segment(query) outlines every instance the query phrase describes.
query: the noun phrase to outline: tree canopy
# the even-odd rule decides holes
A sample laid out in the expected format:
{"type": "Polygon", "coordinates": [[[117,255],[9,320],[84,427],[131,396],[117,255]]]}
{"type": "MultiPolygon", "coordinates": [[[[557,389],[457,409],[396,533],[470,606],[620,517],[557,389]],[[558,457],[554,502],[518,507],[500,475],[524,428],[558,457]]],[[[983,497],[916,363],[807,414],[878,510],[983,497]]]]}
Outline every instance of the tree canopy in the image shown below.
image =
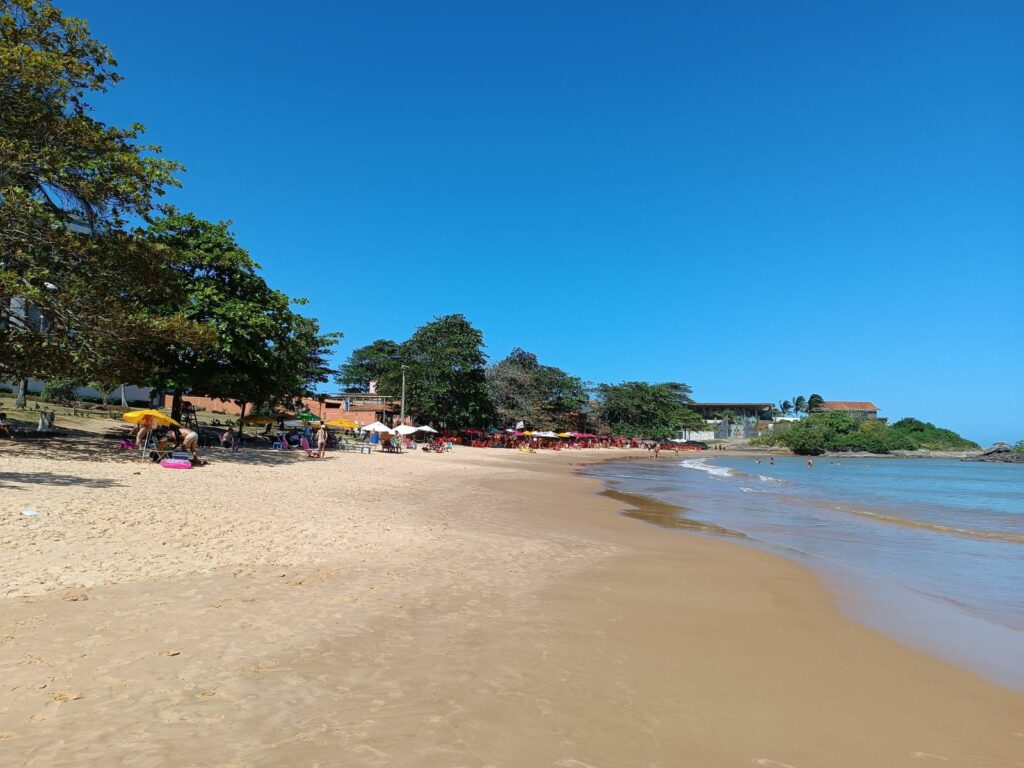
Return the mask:
{"type": "Polygon", "coordinates": [[[640,381],[631,381],[615,385],[605,384],[599,387],[600,400],[599,415],[608,425],[614,435],[633,437],[668,438],[673,437],[682,429],[698,430],[705,428],[705,421],[687,406],[692,401],[690,397],[691,389],[688,385],[674,382],[652,384],[640,381]]]}
{"type": "Polygon", "coordinates": [[[212,343],[199,345],[177,342],[153,351],[155,373],[150,379],[161,388],[174,390],[176,396],[173,417],[177,418],[181,393],[188,392],[267,405],[310,394],[314,384],[324,382],[332,372],[325,359],[341,334],[321,334],[317,321],[294,312],[288,296],[269,287],[258,271],[258,266],[232,236],[229,222],[211,222],[171,209],[152,223],[142,236],[161,248],[171,266],[170,273],[183,300],[179,307],[156,307],[154,311],[182,312],[189,320],[213,332],[212,343]]]}
{"type": "Polygon", "coordinates": [[[354,350],[344,364],[340,367],[337,379],[338,384],[351,390],[362,392],[368,392],[371,382],[380,381],[383,376],[401,365],[401,348],[398,343],[385,339],[378,339],[372,343],[354,350]]]}
{"type": "Polygon", "coordinates": [[[406,366],[407,394],[406,411],[422,421],[445,425],[450,428],[487,426],[494,416],[485,375],[486,358],[482,334],[461,313],[436,318],[417,329],[409,339],[401,345],[398,364],[382,374],[378,391],[401,394],[401,365],[406,366]]]}
{"type": "Polygon", "coordinates": [[[91,37],[84,20],[66,17],[47,0],[0,0],[0,372],[17,376],[82,375],[85,369],[109,370],[129,357],[111,352],[188,336],[201,340],[203,331],[176,315],[150,315],[144,308],[168,297],[160,255],[126,228],[129,220],[149,217],[155,198],[175,184],[180,165],[159,156],[159,147],[140,144],[141,124],[117,129],[89,116],[89,95],[103,92],[121,79],[109,49],[91,37]]]}
{"type": "Polygon", "coordinates": [[[500,425],[511,427],[521,420],[533,428],[564,430],[574,427],[574,417],[587,402],[587,391],[581,379],[571,376],[557,367],[541,365],[534,354],[515,348],[505,359],[488,367],[486,373],[490,396],[500,425]]]}

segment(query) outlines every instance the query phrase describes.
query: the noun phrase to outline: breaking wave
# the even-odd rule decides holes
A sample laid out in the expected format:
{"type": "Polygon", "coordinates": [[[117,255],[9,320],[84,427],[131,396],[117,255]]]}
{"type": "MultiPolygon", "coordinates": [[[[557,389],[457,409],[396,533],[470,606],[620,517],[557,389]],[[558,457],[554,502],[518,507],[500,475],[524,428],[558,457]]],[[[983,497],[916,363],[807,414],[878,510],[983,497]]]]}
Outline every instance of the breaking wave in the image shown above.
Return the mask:
{"type": "Polygon", "coordinates": [[[707,459],[689,459],[681,462],[680,466],[696,470],[703,471],[711,475],[723,477],[729,477],[734,475],[734,471],[727,467],[718,466],[707,463],[707,459]]]}

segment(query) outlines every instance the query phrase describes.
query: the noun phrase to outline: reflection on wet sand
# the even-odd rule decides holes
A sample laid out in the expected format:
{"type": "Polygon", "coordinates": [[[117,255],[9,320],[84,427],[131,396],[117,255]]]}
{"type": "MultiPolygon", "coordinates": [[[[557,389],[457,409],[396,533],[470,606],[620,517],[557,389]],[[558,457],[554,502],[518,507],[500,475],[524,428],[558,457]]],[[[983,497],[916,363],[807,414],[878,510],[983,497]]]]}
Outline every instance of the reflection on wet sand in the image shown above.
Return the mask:
{"type": "Polygon", "coordinates": [[[601,494],[607,497],[629,504],[632,508],[621,511],[623,515],[667,528],[675,528],[745,538],[746,534],[711,523],[691,519],[686,516],[687,510],[683,507],[638,494],[634,494],[606,488],[601,494]]]}

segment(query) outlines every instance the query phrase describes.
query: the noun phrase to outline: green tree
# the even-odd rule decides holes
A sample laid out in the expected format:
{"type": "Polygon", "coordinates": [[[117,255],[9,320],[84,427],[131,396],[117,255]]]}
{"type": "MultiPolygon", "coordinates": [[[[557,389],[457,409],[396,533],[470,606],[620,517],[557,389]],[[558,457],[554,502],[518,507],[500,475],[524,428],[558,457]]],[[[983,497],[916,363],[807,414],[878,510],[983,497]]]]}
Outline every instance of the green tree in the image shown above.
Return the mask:
{"type": "Polygon", "coordinates": [[[825,401],[820,394],[811,394],[807,400],[806,408],[809,413],[821,408],[824,405],[825,401]]]}
{"type": "Polygon", "coordinates": [[[633,437],[664,438],[674,437],[681,429],[704,429],[704,422],[689,407],[691,390],[688,385],[674,382],[653,384],[639,381],[632,381],[614,385],[604,384],[599,387],[599,415],[608,424],[613,435],[633,437]]]}
{"type": "Polygon", "coordinates": [[[71,379],[51,379],[44,382],[40,397],[43,402],[52,403],[63,405],[70,405],[75,399],[75,394],[79,383],[71,379]]]}
{"type": "Polygon", "coordinates": [[[913,444],[913,448],[922,448],[932,450],[965,450],[979,447],[977,443],[964,438],[952,430],[936,427],[933,423],[923,422],[914,418],[904,418],[894,423],[890,428],[893,432],[903,436],[913,444]]]}
{"type": "Polygon", "coordinates": [[[187,392],[259,404],[302,396],[333,373],[326,364],[326,356],[341,334],[320,334],[318,322],[293,311],[288,296],[267,286],[256,264],[230,233],[229,222],[211,223],[192,214],[168,209],[164,216],[151,223],[144,236],[164,251],[178,292],[185,297],[182,305],[158,307],[153,309],[184,314],[188,321],[204,328],[214,337],[212,343],[191,344],[184,341],[153,351],[152,362],[156,372],[150,380],[159,388],[174,391],[173,419],[180,417],[182,395],[187,392]]]}
{"type": "Polygon", "coordinates": [[[516,348],[503,360],[486,368],[486,374],[490,395],[499,423],[510,427],[521,420],[534,428],[563,430],[573,427],[573,418],[587,402],[587,391],[582,381],[553,366],[541,365],[534,354],[516,348]]]}
{"type": "Polygon", "coordinates": [[[144,307],[162,300],[166,291],[160,255],[126,229],[127,221],[149,216],[155,198],[175,184],[180,165],[159,157],[159,148],[137,143],[144,129],[137,124],[123,130],[90,118],[88,98],[121,80],[109,50],[91,37],[84,20],[66,17],[47,0],[0,0],[0,373],[11,377],[81,375],[86,367],[95,367],[115,349],[135,349],[188,335],[199,330],[172,316],[151,316],[144,307]]]}
{"type": "Polygon", "coordinates": [[[342,387],[361,392],[367,392],[371,381],[380,381],[387,373],[399,370],[401,364],[400,345],[393,341],[385,339],[378,339],[371,344],[355,349],[339,370],[337,382],[342,387]]]}
{"type": "Polygon", "coordinates": [[[792,412],[792,403],[788,400],[782,400],[779,405],[779,409],[782,415],[785,416],[792,412]]]}
{"type": "Polygon", "coordinates": [[[449,428],[486,427],[495,415],[485,375],[486,360],[482,335],[461,313],[439,317],[421,327],[400,348],[400,365],[383,373],[377,391],[398,395],[401,390],[401,364],[407,365],[407,397],[406,410],[421,421],[444,425],[449,428]]]}
{"type": "Polygon", "coordinates": [[[795,397],[793,401],[793,409],[796,415],[807,412],[807,402],[804,396],[800,395],[795,397]]]}

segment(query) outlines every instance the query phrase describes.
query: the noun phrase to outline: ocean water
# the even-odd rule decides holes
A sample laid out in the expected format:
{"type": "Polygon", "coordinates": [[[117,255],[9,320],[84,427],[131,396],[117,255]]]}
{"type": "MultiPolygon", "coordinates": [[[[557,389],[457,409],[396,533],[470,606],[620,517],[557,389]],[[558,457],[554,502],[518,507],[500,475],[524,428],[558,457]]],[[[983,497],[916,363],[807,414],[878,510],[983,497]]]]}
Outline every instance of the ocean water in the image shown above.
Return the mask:
{"type": "Polygon", "coordinates": [[[816,458],[812,467],[799,457],[762,458],[760,464],[752,457],[665,457],[657,461],[625,461],[590,465],[585,471],[603,479],[612,490],[645,495],[682,508],[653,519],[669,528],[679,528],[673,517],[744,535],[733,539],[791,557],[816,570],[837,593],[840,607],[854,619],[1011,688],[1024,691],[1024,465],[987,464],[934,459],[816,458]]]}

